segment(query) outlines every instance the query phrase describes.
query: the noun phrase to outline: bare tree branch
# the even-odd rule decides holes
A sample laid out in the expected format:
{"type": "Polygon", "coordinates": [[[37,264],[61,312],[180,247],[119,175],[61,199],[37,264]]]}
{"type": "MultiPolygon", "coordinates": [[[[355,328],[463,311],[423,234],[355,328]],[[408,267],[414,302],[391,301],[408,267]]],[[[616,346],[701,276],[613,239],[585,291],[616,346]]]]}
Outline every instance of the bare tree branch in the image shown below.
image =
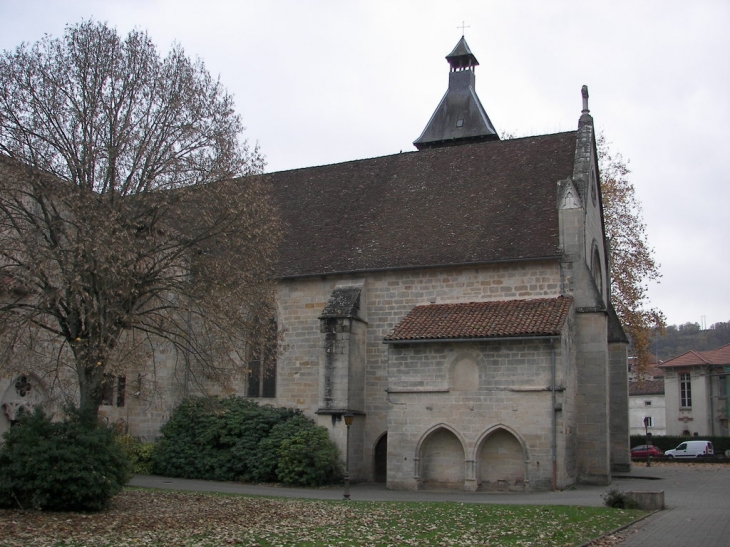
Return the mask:
{"type": "Polygon", "coordinates": [[[272,300],[271,267],[279,235],[277,216],[265,190],[256,179],[240,176],[262,172],[265,163],[256,146],[252,151],[239,137],[242,127],[231,97],[209,74],[200,60],[191,61],[177,45],[162,59],[146,33],[133,30],[125,39],[103,24],[87,21],[68,27],[62,39],[45,38],[31,46],[25,44],[0,56],[0,150],[6,154],[0,160],[0,336],[6,345],[0,367],[23,361],[28,368],[39,351],[76,368],[82,404],[99,407],[105,374],[125,360],[127,366],[143,367],[154,361],[135,339],[135,332],[152,341],[150,350],[165,343],[187,354],[206,375],[230,371],[256,332],[253,312],[270,313],[272,300]]]}

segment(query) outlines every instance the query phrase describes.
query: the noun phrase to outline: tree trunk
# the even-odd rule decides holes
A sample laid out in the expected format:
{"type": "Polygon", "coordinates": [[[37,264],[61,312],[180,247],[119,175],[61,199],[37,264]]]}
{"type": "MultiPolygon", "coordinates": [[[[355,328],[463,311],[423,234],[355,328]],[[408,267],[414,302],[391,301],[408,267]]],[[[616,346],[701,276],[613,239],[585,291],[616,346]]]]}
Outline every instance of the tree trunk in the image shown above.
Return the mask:
{"type": "Polygon", "coordinates": [[[90,412],[94,416],[98,416],[99,408],[103,402],[105,375],[105,367],[100,363],[104,362],[96,358],[92,358],[88,355],[80,355],[76,354],[76,366],[79,384],[79,409],[90,412]]]}

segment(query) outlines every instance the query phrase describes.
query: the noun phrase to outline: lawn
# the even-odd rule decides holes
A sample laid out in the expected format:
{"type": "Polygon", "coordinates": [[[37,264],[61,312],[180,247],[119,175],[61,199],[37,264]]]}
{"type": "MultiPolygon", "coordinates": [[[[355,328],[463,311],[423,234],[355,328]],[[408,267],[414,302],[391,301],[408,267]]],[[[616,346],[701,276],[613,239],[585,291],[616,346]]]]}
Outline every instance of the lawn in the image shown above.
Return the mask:
{"type": "Polygon", "coordinates": [[[95,514],[58,513],[0,510],[0,546],[26,547],[41,546],[65,547],[106,546],[227,546],[232,545],[265,547],[284,546],[312,547],[327,546],[573,546],[582,544],[641,516],[643,512],[595,507],[490,505],[454,503],[421,503],[321,501],[130,489],[115,497],[109,510],[95,514]]]}

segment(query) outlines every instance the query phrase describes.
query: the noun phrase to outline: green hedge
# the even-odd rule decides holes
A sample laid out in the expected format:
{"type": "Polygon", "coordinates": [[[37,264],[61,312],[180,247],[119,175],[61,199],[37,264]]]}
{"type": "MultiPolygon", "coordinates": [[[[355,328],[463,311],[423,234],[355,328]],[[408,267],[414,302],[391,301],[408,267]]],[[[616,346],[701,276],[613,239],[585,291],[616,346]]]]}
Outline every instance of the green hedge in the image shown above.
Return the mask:
{"type": "Polygon", "coordinates": [[[239,397],[222,398],[188,398],[178,406],[161,430],[162,435],[152,455],[152,472],[167,476],[225,481],[260,482],[281,482],[294,485],[315,486],[337,482],[342,478],[340,453],[323,427],[319,427],[298,410],[264,405],[239,397]]]}
{"type": "Polygon", "coordinates": [[[98,511],[105,508],[112,496],[120,492],[130,476],[129,462],[124,451],[117,445],[113,431],[98,423],[95,416],[75,410],[67,410],[68,415],[63,421],[53,422],[40,409],[25,417],[4,434],[4,443],[0,448],[0,507],[65,511],[98,511]]]}
{"type": "MultiPolygon", "coordinates": [[[[680,443],[690,440],[707,440],[713,443],[715,455],[724,455],[725,451],[730,449],[730,437],[708,436],[695,437],[677,436],[666,436],[652,435],[650,443],[664,451],[676,448],[680,443]]],[[[630,438],[631,447],[646,444],[646,437],[643,435],[632,435],[630,438]]]]}

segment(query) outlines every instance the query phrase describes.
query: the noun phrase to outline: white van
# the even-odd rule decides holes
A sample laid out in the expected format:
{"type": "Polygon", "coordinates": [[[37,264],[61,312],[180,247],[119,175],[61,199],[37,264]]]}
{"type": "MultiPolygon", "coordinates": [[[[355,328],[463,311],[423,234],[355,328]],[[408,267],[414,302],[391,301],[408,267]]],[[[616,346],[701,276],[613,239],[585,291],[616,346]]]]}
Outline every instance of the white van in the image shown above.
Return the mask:
{"type": "Polygon", "coordinates": [[[703,440],[694,440],[684,442],[673,449],[665,451],[664,455],[670,459],[681,458],[695,458],[710,457],[714,456],[714,451],[712,442],[703,440]]]}

